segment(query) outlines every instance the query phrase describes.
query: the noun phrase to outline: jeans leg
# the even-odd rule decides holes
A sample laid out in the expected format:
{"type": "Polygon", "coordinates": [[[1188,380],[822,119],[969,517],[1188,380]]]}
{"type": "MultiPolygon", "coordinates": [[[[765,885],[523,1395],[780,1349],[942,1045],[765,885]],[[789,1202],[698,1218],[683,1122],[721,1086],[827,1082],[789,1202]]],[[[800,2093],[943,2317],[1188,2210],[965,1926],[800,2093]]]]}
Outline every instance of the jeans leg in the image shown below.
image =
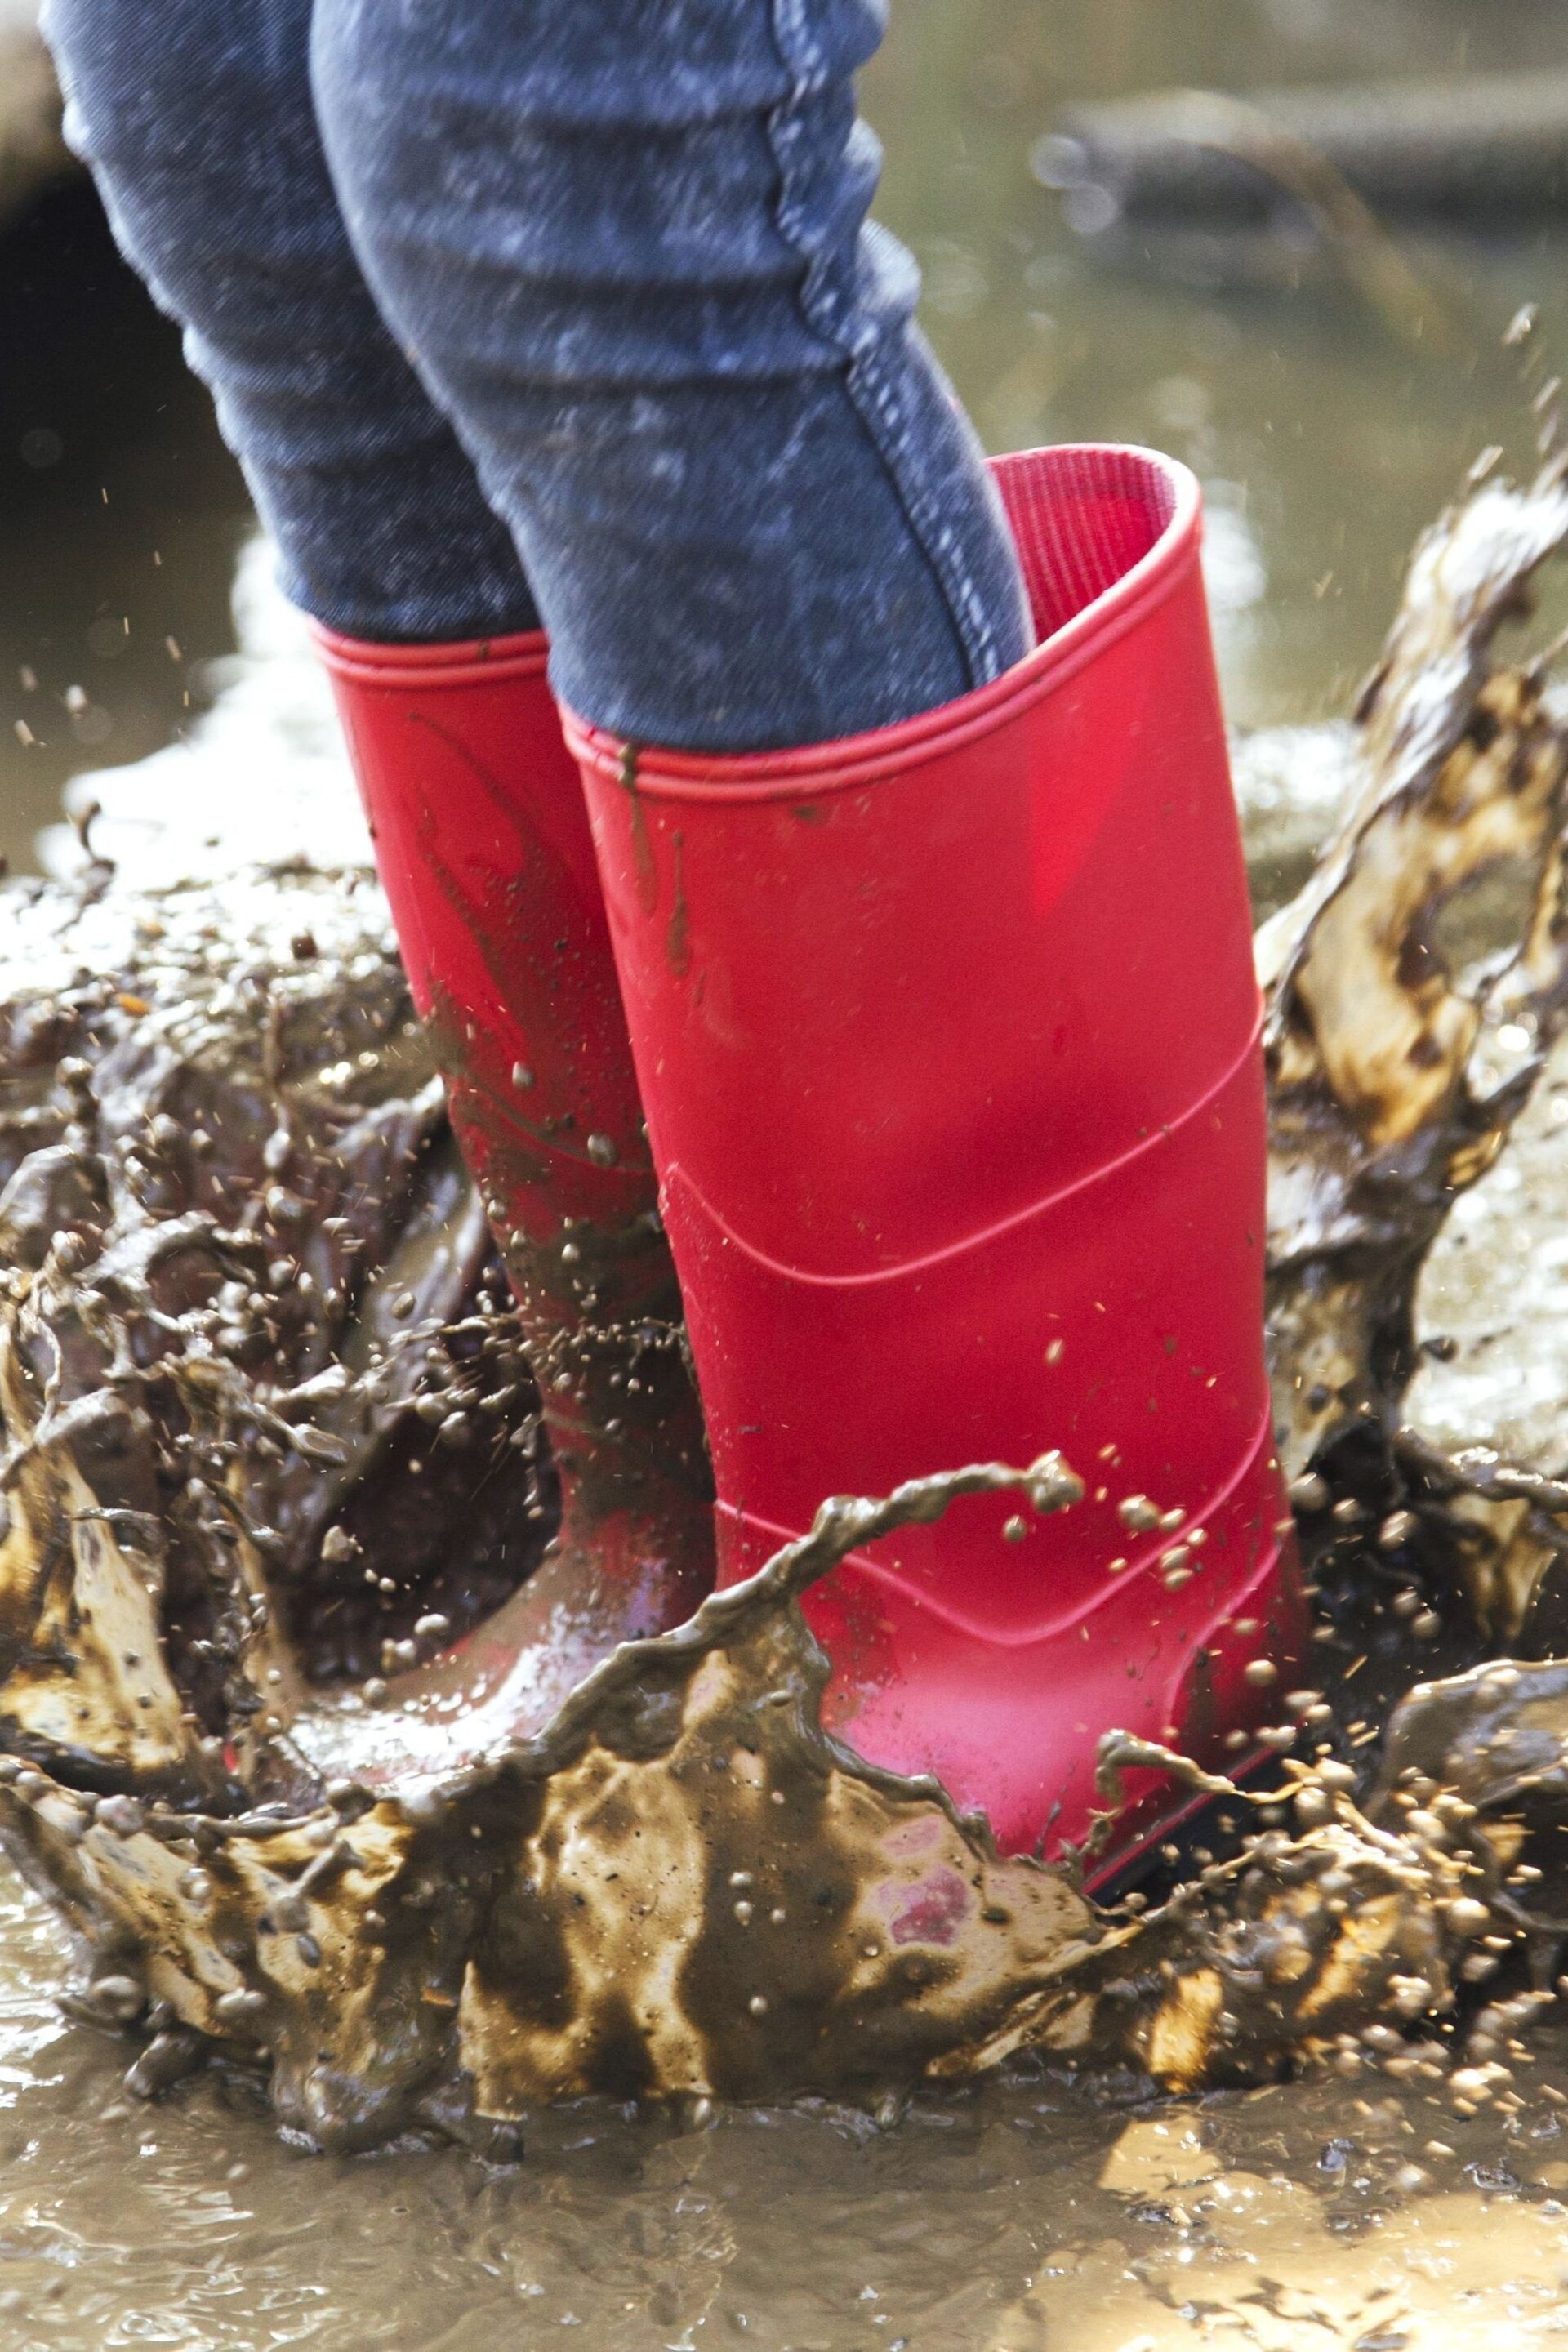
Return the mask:
{"type": "Polygon", "coordinates": [[[880,38],[880,0],[316,0],[312,58],[319,120],[346,219],[377,299],[472,454],[488,497],[511,527],[552,640],[556,689],[584,715],[626,736],[671,747],[742,751],[828,739],[931,708],[1000,673],[1028,646],[1029,628],[1016,561],[972,432],[911,319],[919,281],[910,257],[866,219],[880,155],[856,112],[852,76],[880,38]]]}
{"type": "Polygon", "coordinates": [[[331,626],[365,638],[447,639],[536,626],[536,610],[509,533],[484,501],[468,459],[384,325],[350,247],[321,146],[308,81],[310,0],[48,0],[46,26],[68,96],[68,137],[94,171],[120,244],[163,308],[184,325],[187,358],[215,394],[220,424],[281,552],[282,586],[292,601],[331,626]]]}

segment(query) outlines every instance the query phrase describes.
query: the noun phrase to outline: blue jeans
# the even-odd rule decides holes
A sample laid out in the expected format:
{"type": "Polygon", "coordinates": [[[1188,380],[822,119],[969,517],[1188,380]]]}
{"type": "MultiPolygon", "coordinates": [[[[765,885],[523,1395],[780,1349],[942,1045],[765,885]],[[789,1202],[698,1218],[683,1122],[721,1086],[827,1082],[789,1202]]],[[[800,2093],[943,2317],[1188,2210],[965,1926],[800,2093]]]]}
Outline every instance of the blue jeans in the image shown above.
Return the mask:
{"type": "Polygon", "coordinates": [[[600,726],[660,747],[740,751],[826,740],[933,708],[996,676],[1028,648],[1029,625],[1015,554],[973,435],[911,318],[919,283],[910,257],[866,218],[879,154],[856,114],[852,76],[881,36],[880,0],[49,0],[45,22],[68,97],[68,135],[93,168],[123,249],[175,318],[279,550],[287,594],[332,628],[372,639],[442,640],[547,625],[557,693],[600,726]]]}

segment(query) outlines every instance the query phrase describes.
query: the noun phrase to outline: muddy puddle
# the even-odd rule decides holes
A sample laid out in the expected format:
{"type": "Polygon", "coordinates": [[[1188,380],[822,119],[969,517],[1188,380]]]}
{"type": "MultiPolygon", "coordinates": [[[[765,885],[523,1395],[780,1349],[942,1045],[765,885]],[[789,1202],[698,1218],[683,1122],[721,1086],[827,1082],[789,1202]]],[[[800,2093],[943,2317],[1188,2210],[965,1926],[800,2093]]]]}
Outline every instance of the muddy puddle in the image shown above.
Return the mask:
{"type": "MultiPolygon", "coordinates": [[[[1566,1486],[1549,1391],[1564,1329],[1552,1245],[1568,1207],[1553,1155],[1568,992],[1562,866],[1568,740],[1528,599],[1568,533],[1568,486],[1555,458],[1526,489],[1490,468],[1422,542],[1384,663],[1332,756],[1353,755],[1317,872],[1263,933],[1273,1110],[1272,1328],[1279,1433],[1320,1612],[1309,1690],[1266,1692],[1279,1782],[1248,1795],[1193,1775],[1213,1803],[1146,1881],[1095,1906],[1067,1873],[1000,1857],[931,1790],[866,1771],[816,1728],[822,1673],[790,1598],[851,1544],[1001,1482],[1026,1510],[1073,1509],[1079,1482],[1059,1461],[974,1470],[835,1512],[760,1580],[596,1671],[521,1691],[482,1647],[541,1560],[553,1500],[517,1332],[344,811],[344,865],[247,866],[246,836],[186,830],[186,882],[134,771],[76,845],[74,881],[12,887],[5,999],[0,1601],[3,1830],[24,1875],[5,1916],[0,2343],[537,2345],[574,2326],[626,2347],[1096,2347],[1528,2344],[1568,2317],[1557,1964],[1567,1915],[1568,1668],[1557,1664],[1566,1486]],[[468,1630],[480,1641],[458,1696],[422,1670],[468,1630]]],[[[306,676],[278,641],[231,682],[253,754],[302,761],[297,822],[331,802],[306,676]]],[[[1127,1742],[1103,1759],[1108,1805],[1183,1761],[1127,1742]]],[[[191,784],[237,719],[220,710],[187,761],[191,784]]]]}
{"type": "MultiPolygon", "coordinates": [[[[1206,1808],[1140,1881],[1092,1904],[1075,1873],[1000,1857],[931,1790],[865,1771],[816,1728],[821,1671],[790,1597],[868,1532],[1005,1482],[1023,1512],[1075,1507],[1075,1468],[1047,1455],[841,1509],[760,1582],[579,1681],[584,1629],[555,1625],[555,1675],[518,1685],[500,1634],[543,1559],[556,1498],[517,1329],[393,956],[319,681],[247,557],[238,657],[186,748],[78,787],[102,815],[45,844],[58,883],[12,891],[0,950],[0,1832],[20,1872],[0,1893],[0,2346],[529,2347],[572,2329],[627,2352],[752,2342],[782,2352],[1156,2352],[1195,2344],[1483,2352],[1568,2336],[1568,2029],[1555,1988],[1568,1925],[1568,917],[1563,901],[1568,719],[1550,667],[1568,502],[1562,467],[1491,467],[1421,545],[1385,659],[1353,716],[1342,675],[1376,652],[1410,542],[1494,433],[1525,450],[1552,406],[1511,423],[1551,369],[1494,331],[1543,256],[1432,241],[1414,256],[1473,361],[1404,342],[1329,270],[1281,286],[1187,254],[1185,280],[1089,250],[1026,163],[1056,100],[1197,77],[1286,79],[1544,56],[1554,9],[1233,5],[1087,13],[987,5],[904,14],[870,95],[895,142],[888,215],[923,247],[939,338],[994,443],[1106,429],[1180,447],[1212,486],[1220,627],[1236,715],[1272,722],[1238,756],[1270,1009],[1272,1359],[1279,1435],[1319,1618],[1300,1690],[1273,1686],[1247,1622],[1275,1784],[1240,1792],[1188,1772],[1206,1808]],[[455,1683],[435,1663],[465,1633],[479,1643],[455,1683]]],[[[1130,1742],[1104,1759],[1108,1806],[1184,1764],[1130,1742]]]]}
{"type": "MultiPolygon", "coordinates": [[[[1058,2078],[921,2096],[888,2128],[827,2111],[726,2110],[703,2129],[595,2102],[557,2109],[533,2134],[527,2163],[501,2169],[449,2150],[343,2159],[291,2156],[268,2122],[207,2085],[160,2110],[130,2108],[100,2037],[61,2026],[49,1999],[56,1966],[40,1925],[12,1911],[5,1922],[7,2073],[0,2119],[0,2340],[13,2347],[324,2346],[458,2352],[584,2343],[630,2352],[754,2344],[774,2352],[1166,2352],[1194,2346],[1424,2347],[1504,2352],[1561,2340],[1568,2248],[1568,2140],[1552,2101],[1531,2095],[1505,2134],[1411,2089],[1330,2079],[1152,2109],[1128,2105],[1126,2084],[1088,2097],[1058,2078]]],[[[1549,2075],[1556,2053],[1542,2044],[1535,2074],[1549,2075]]]]}

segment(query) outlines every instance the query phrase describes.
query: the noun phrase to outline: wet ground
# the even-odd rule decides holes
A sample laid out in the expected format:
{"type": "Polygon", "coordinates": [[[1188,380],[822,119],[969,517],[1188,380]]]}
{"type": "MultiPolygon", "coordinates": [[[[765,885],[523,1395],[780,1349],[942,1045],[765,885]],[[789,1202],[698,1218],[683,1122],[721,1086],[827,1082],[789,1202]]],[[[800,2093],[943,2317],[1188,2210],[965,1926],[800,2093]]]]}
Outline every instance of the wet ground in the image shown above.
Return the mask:
{"type": "MultiPolygon", "coordinates": [[[[777,2352],[1154,2352],[1191,2345],[1489,2352],[1568,2336],[1568,2063],[1550,2037],[1533,2035],[1506,2105],[1462,2116],[1445,2084],[1391,2081],[1355,2054],[1310,2081],[1152,2105],[1129,2078],[1079,2087],[1059,2072],[923,2097],[879,2123],[828,2109],[640,2116],[593,2101],[541,2118],[517,2166],[428,2148],[349,2159],[303,2154],[244,2088],[208,2076],[151,2110],[123,2095],[124,2045],[58,2015],[59,1933],[33,1898],[11,1891],[0,1909],[0,2347],[396,2346],[401,2352],[534,2351],[567,2327],[626,2352],[751,2342],[777,2352]]],[[[1208,79],[1227,85],[1568,58],[1568,8],[1448,0],[1152,0],[1110,7],[906,0],[868,97],[891,150],[884,213],[922,252],[935,337],[994,446],[1089,432],[1155,440],[1191,457],[1211,487],[1221,633],[1233,712],[1245,724],[1323,717],[1377,649],[1410,540],[1518,405],[1497,334],[1520,299],[1561,309],[1561,248],[1536,232],[1500,246],[1425,240],[1408,250],[1433,287],[1433,333],[1413,345],[1307,253],[1274,278],[1211,253],[1175,286],[1132,253],[1100,254],[1029,174],[1030,149],[1067,99],[1208,79]]],[[[125,337],[94,341],[85,303],[65,370],[22,375],[27,422],[3,447],[0,595],[6,718],[47,710],[44,750],[0,743],[0,836],[22,858],[69,768],[148,750],[183,719],[185,657],[225,650],[224,591],[244,510],[166,338],[120,289],[125,337]]],[[[1496,1333],[1468,1275],[1482,1224],[1507,1227],[1521,1183],[1542,1208],[1529,1235],[1536,1265],[1557,1274],[1550,1217],[1553,1094],[1541,1094],[1515,1182],[1505,1160],[1431,1274],[1429,1312],[1469,1350],[1496,1333]]],[[[1447,1442],[1481,1434],[1471,1408],[1526,1430],[1520,1450],[1555,1469],[1550,1402],[1563,1335],[1537,1338],[1519,1402],[1484,1378],[1427,1423],[1447,1442]]],[[[34,299],[68,315],[79,289],[47,241],[30,248],[34,299]]],[[[88,210],[69,197],[49,229],[108,268],[88,210]]]]}
{"type": "Polygon", "coordinates": [[[12,1901],[0,1915],[7,1950],[0,2105],[0,2340],[13,2352],[158,2345],[238,2352],[296,2345],[423,2352],[531,2352],[564,2340],[620,2352],[692,2352],[710,2344],[805,2352],[1161,2352],[1211,2345],[1282,2352],[1521,2352],[1568,2334],[1568,2139],[1552,2088],[1562,2055],[1539,2047],[1536,2091],[1508,2126],[1456,2117],[1437,2096],[1340,2078],[1136,2110],[1056,2078],[922,2098],[881,2129],[848,2113],[730,2111],[701,2129],[598,2104],[567,2106],[541,2121],[522,2165],[500,2168],[447,2149],[342,2160],[297,2155],[278,2140],[271,2118],[203,2084],[182,2102],[148,2111],[121,2094],[121,2052],[55,2012],[53,1939],[38,1916],[12,1901]]]}

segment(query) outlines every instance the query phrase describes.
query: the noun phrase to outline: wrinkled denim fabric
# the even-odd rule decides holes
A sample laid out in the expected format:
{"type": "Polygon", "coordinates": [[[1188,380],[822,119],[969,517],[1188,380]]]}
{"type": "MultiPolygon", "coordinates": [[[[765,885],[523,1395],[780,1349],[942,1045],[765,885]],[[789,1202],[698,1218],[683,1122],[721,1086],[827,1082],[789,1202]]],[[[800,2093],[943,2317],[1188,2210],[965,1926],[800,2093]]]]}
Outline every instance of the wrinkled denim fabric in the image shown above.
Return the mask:
{"type": "Polygon", "coordinates": [[[479,492],[469,460],[385,328],[349,244],[321,145],[308,78],[310,0],[52,0],[46,25],[68,95],[68,138],[93,170],[119,243],[163,307],[184,326],[188,362],[215,394],[222,433],[241,461],[258,509],[279,551],[281,587],[292,602],[331,626],[364,638],[424,640],[535,627],[536,609],[507,530],[479,492]]]}
{"type": "Polygon", "coordinates": [[[919,281],[910,257],[865,218],[880,159],[855,109],[852,76],[881,37],[880,0],[50,0],[46,23],[68,91],[68,136],[94,167],[124,248],[176,317],[281,550],[287,593],[328,625],[364,637],[453,638],[545,623],[557,692],[587,718],[644,743],[731,751],[827,740],[945,702],[1007,668],[1030,641],[1016,561],[972,431],[911,319],[919,281]]]}

